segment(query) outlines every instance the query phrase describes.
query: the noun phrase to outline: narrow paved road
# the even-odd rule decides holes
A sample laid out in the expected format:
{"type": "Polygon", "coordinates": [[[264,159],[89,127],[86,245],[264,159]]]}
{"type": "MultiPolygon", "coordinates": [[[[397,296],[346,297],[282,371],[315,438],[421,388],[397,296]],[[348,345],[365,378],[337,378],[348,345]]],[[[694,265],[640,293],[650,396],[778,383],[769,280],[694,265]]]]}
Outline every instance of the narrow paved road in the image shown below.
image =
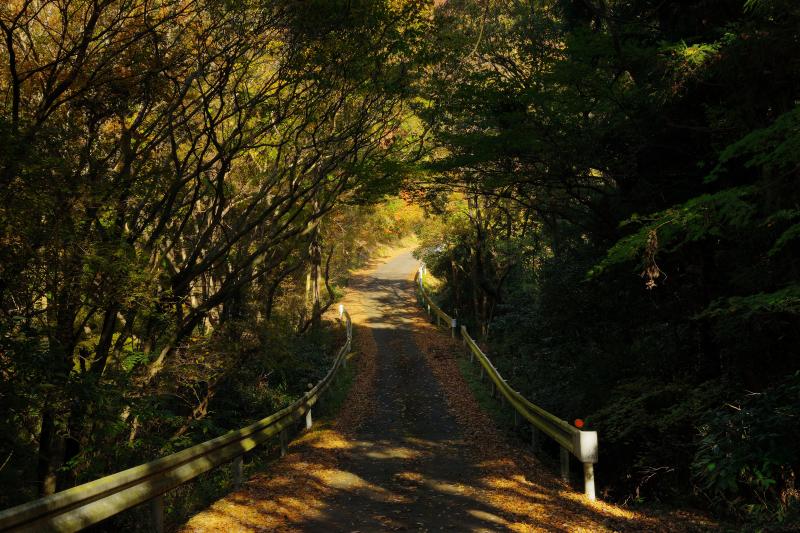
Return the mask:
{"type": "Polygon", "coordinates": [[[359,323],[369,327],[378,353],[374,394],[375,410],[355,433],[353,445],[343,453],[340,468],[364,480],[366,485],[351,491],[338,491],[330,501],[330,513],[309,528],[349,531],[360,528],[368,530],[383,526],[414,530],[429,525],[447,526],[463,531],[494,526],[491,508],[463,494],[482,476],[467,456],[461,431],[454,417],[449,413],[443,392],[415,341],[412,330],[415,326],[418,311],[413,307],[414,293],[408,276],[416,270],[417,262],[407,251],[380,265],[359,289],[360,303],[350,305],[359,323]]]}
{"type": "Polygon", "coordinates": [[[182,530],[186,532],[225,531],[525,531],[561,531],[670,530],[677,522],[663,526],[663,521],[600,503],[590,503],[537,466],[526,451],[507,443],[478,406],[459,373],[454,358],[455,349],[445,333],[435,331],[416,308],[411,277],[417,265],[409,250],[400,250],[371,270],[356,276],[345,301],[356,325],[359,375],[336,421],[317,427],[294,442],[289,455],[227,497],[191,519],[182,530]]]}

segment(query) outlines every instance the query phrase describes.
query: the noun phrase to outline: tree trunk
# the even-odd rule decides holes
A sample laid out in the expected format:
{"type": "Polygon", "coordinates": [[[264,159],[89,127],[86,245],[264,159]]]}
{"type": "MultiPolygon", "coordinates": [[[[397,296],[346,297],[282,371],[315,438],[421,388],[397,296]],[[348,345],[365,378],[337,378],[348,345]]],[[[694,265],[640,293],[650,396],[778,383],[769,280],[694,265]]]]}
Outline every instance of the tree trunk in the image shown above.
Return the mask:
{"type": "Polygon", "coordinates": [[[316,233],[309,249],[309,253],[311,264],[312,307],[311,327],[314,332],[319,331],[321,324],[321,309],[320,286],[320,277],[322,258],[322,254],[321,247],[317,240],[316,233]]]}
{"type": "Polygon", "coordinates": [[[56,481],[55,452],[57,447],[55,442],[56,438],[55,431],[55,413],[51,406],[46,406],[42,415],[42,421],[39,439],[39,443],[37,467],[37,484],[40,497],[55,493],[56,489],[56,481]]]}
{"type": "MultiPolygon", "coordinates": [[[[102,378],[111,349],[113,337],[116,328],[119,305],[113,304],[105,311],[100,337],[95,349],[95,354],[90,367],[84,373],[86,384],[81,388],[85,393],[102,378]]],[[[62,464],[68,464],[78,456],[81,450],[85,436],[86,415],[89,411],[93,400],[91,394],[84,394],[83,398],[77,398],[73,399],[67,424],[67,435],[64,441],[64,450],[62,464]]],[[[58,476],[57,490],[62,490],[74,485],[76,480],[76,473],[72,468],[58,476]]]]}

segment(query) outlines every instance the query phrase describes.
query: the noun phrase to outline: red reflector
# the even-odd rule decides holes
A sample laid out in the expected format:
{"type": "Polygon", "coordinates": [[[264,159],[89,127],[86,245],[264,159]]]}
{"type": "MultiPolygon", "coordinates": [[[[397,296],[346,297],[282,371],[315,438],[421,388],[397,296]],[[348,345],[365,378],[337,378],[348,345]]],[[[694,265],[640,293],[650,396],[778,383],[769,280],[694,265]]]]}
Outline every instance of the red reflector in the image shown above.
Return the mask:
{"type": "Polygon", "coordinates": [[[584,425],[584,421],[581,419],[575,419],[574,423],[575,427],[580,428],[582,428],[584,425]]]}

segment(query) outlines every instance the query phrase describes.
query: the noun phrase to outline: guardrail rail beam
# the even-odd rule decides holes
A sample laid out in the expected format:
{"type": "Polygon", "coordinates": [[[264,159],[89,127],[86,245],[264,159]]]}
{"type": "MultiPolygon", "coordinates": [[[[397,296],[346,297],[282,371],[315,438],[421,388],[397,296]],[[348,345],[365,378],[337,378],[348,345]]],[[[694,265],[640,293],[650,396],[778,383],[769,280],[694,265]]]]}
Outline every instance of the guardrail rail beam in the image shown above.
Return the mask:
{"type": "MultiPolygon", "coordinates": [[[[507,402],[514,410],[516,427],[519,418],[527,420],[531,427],[531,446],[535,452],[540,446],[538,432],[547,436],[559,443],[561,472],[562,479],[569,480],[569,454],[573,455],[583,464],[584,476],[584,494],[591,500],[596,500],[594,470],[594,464],[598,462],[598,437],[596,431],[583,431],[532,403],[511,387],[500,374],[486,355],[469,334],[465,326],[461,325],[459,330],[466,350],[469,354],[471,363],[477,360],[480,368],[480,381],[484,382],[488,378],[490,384],[492,397],[499,396],[500,402],[507,402]]],[[[437,324],[442,320],[450,324],[453,337],[457,333],[456,321],[437,306],[425,291],[423,280],[425,266],[421,265],[415,277],[419,300],[430,316],[436,315],[437,324]]]]}

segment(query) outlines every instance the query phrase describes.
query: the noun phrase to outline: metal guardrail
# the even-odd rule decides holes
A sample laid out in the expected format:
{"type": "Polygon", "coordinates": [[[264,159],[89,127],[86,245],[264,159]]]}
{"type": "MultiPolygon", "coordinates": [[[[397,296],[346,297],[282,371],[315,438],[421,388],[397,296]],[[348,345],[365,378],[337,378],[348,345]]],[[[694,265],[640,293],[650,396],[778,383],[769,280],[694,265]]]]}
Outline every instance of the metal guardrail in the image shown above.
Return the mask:
{"type": "Polygon", "coordinates": [[[280,434],[281,454],[286,454],[289,427],[305,416],[306,429],[312,426],[311,410],[334,379],[339,368],[346,365],[352,342],[352,321],[346,310],[340,304],[339,315],[344,321],[347,341],[339,350],[329,371],[315,386],[290,405],[271,415],[248,426],[159,459],[0,512],[0,531],[39,532],[46,531],[69,532],[78,531],[150,500],[153,517],[153,531],[163,532],[163,495],[170,490],[190,481],[199,475],[228,462],[234,461],[234,483],[237,487],[242,481],[242,455],[275,435],[280,434]]]}
{"type": "MultiPolygon", "coordinates": [[[[594,472],[594,464],[598,462],[598,439],[596,431],[582,431],[531,402],[510,386],[497,370],[490,360],[468,333],[466,327],[462,325],[459,330],[465,347],[471,362],[478,361],[481,369],[481,380],[488,376],[492,390],[492,397],[499,397],[501,401],[506,401],[514,410],[515,424],[520,416],[531,424],[532,444],[535,449],[537,442],[537,432],[543,433],[558,443],[560,447],[561,476],[566,482],[569,478],[569,454],[573,455],[583,464],[584,476],[584,493],[591,501],[596,499],[594,472]]],[[[425,270],[424,264],[415,275],[415,281],[420,304],[426,307],[429,315],[436,318],[437,326],[443,322],[450,325],[451,336],[456,337],[457,322],[436,305],[425,291],[423,282],[425,270]]]]}
{"type": "Polygon", "coordinates": [[[418,298],[420,303],[423,307],[427,306],[428,315],[436,317],[437,326],[441,326],[443,322],[451,331],[451,337],[455,337],[457,325],[457,320],[451,317],[446,313],[437,305],[433,301],[424,291],[423,280],[425,269],[424,265],[419,268],[415,276],[415,281],[418,287],[418,298]]]}

